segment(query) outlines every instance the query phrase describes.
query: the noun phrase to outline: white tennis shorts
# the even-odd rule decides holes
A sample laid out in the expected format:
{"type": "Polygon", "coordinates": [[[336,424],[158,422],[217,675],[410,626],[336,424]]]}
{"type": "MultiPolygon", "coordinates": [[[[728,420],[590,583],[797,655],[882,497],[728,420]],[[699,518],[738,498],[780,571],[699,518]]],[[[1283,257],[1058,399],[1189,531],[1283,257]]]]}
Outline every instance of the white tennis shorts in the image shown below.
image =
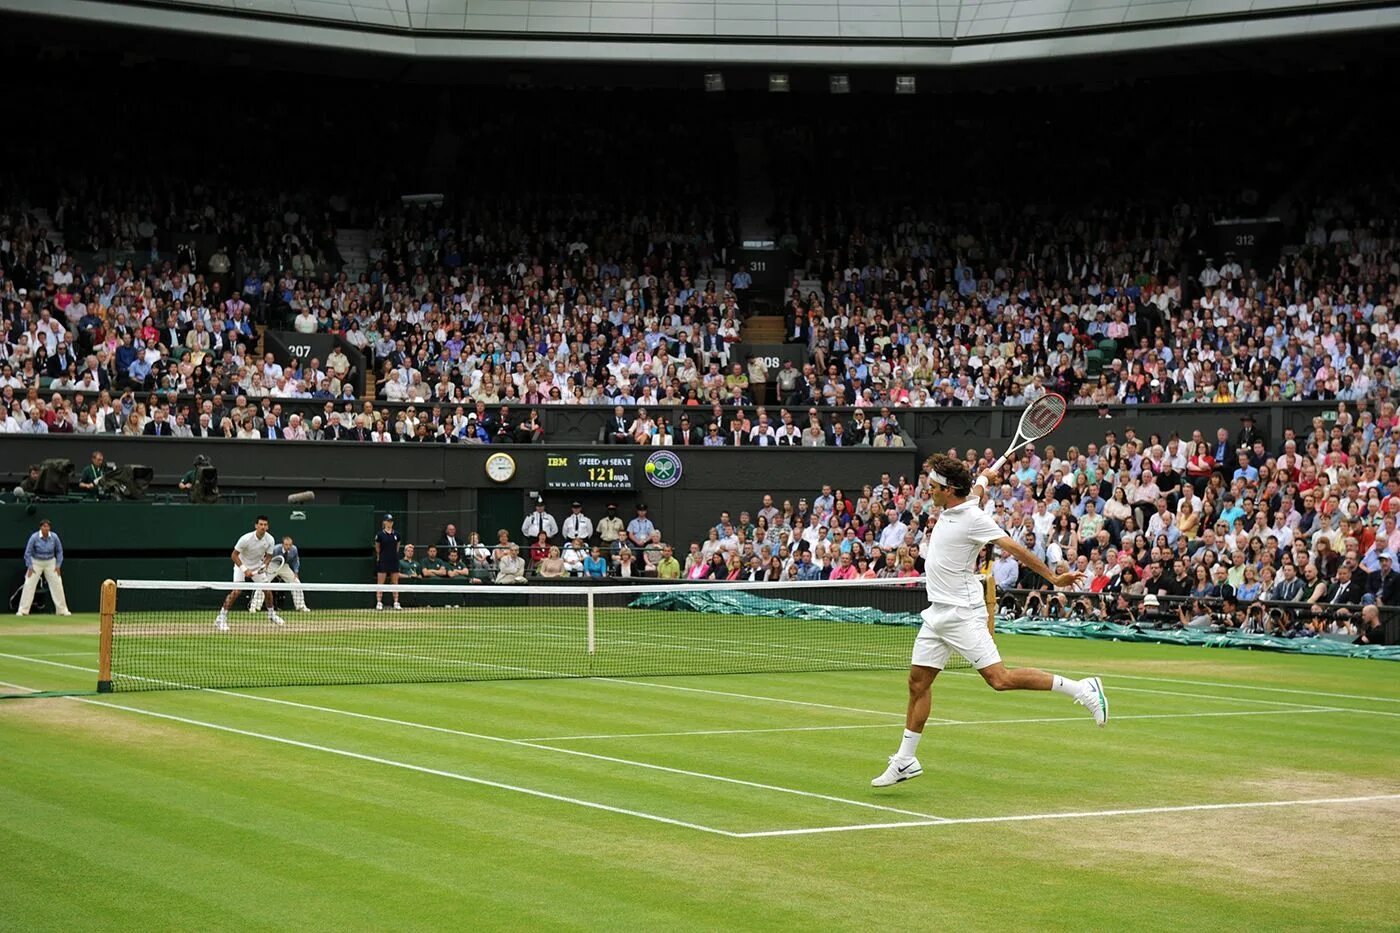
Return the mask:
{"type": "Polygon", "coordinates": [[[984,606],[964,607],[934,603],[920,613],[923,621],[913,649],[911,664],[941,670],[945,668],[950,652],[954,650],[978,670],[1001,661],[998,649],[987,629],[987,614],[984,606]]]}

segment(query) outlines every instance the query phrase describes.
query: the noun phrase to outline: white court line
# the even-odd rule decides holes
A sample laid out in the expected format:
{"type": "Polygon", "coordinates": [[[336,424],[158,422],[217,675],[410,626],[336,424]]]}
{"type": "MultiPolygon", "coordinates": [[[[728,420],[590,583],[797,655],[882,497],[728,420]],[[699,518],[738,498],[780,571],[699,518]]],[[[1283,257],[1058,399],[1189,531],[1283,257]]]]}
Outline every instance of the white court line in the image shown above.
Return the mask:
{"type": "Polygon", "coordinates": [[[1400,793],[1366,796],[1190,805],[1069,812],[1058,812],[985,817],[954,818],[937,821],[917,821],[859,825],[846,825],[764,831],[733,834],[740,838],[755,838],[926,826],[946,826],[991,823],[1024,822],[1069,819],[1080,819],[1185,812],[1364,803],[1400,800],[1400,793]]]}
{"type": "MultiPolygon", "coordinates": [[[[594,809],[729,837],[737,837],[736,833],[729,831],[643,812],[476,777],[468,775],[306,742],[165,713],[98,700],[75,697],[57,698],[161,719],[363,761],[451,779],[594,809]]],[[[34,689],[11,683],[0,683],[6,687],[23,690],[34,689]]]]}
{"type": "MultiPolygon", "coordinates": [[[[592,682],[612,683],[661,689],[690,692],[761,701],[887,716],[901,720],[905,719],[905,714],[893,712],[889,710],[877,710],[812,702],[769,696],[748,694],[669,684],[660,684],[652,682],[619,678],[595,677],[587,679],[592,682]]],[[[929,722],[954,722],[946,719],[936,720],[931,718],[929,722]]]]}
{"type": "Polygon", "coordinates": [[[1192,680],[1110,672],[1106,673],[1070,670],[1066,669],[1066,673],[1095,675],[1117,679],[1127,679],[1231,689],[1262,691],[1316,697],[1354,699],[1377,702],[1400,703],[1400,698],[1382,697],[1275,687],[1250,684],[1192,680]]]}
{"type": "MultiPolygon", "coordinates": [[[[1194,699],[1216,700],[1229,702],[1259,704],[1297,709],[1312,709],[1325,708],[1315,704],[1305,704],[1276,700],[1270,700],[1259,698],[1185,692],[1136,687],[1129,687],[1115,684],[1111,675],[1106,675],[1105,692],[1113,692],[1117,691],[1179,697],[1194,699]]],[[[1400,712],[1366,709],[1351,707],[1337,707],[1329,706],[1325,709],[1383,716],[1400,717],[1400,712]]],[[[980,675],[973,673],[958,671],[944,671],[946,675],[975,677],[980,675]]]]}
{"type": "MultiPolygon", "coordinates": [[[[558,748],[524,740],[478,733],[296,701],[220,689],[202,688],[199,692],[279,705],[474,739],[545,751],[617,764],[810,798],[864,808],[915,816],[936,821],[942,818],[931,814],[792,788],[587,752],[575,749],[558,748]]],[[[23,656],[2,655],[37,663],[95,672],[91,669],[23,656]]]]}
{"type": "Polygon", "coordinates": [[[28,656],[34,658],[73,657],[81,656],[91,658],[94,652],[89,651],[84,651],[78,652],[58,652],[34,653],[28,656]]]}
{"type": "MultiPolygon", "coordinates": [[[[763,728],[753,729],[700,730],[672,732],[597,734],[533,737],[521,740],[539,742],[573,740],[597,740],[638,738],[752,734],[819,731],[838,731],[893,727],[890,723],[870,724],[763,728]]],[[[1349,712],[1341,709],[1318,707],[1298,710],[1259,710],[1165,714],[1143,714],[1115,715],[1110,718],[1112,722],[1129,719],[1166,719],[1284,715],[1349,712]]],[[[946,720],[928,723],[930,727],[979,726],[1009,724],[1068,722],[1089,723],[1085,715],[1065,717],[1015,718],[960,721],[946,720]]]]}

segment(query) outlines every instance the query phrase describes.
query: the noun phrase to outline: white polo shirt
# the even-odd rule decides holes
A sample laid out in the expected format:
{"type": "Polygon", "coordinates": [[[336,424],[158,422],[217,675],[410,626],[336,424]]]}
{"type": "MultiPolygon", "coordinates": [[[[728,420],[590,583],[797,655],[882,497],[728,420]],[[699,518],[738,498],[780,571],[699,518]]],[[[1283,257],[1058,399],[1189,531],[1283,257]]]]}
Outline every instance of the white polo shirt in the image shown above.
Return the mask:
{"type": "Polygon", "coordinates": [[[1006,532],[998,526],[992,517],[982,510],[976,498],[969,498],[959,505],[941,512],[929,536],[925,555],[927,593],[931,603],[970,608],[984,606],[984,587],[976,566],[980,551],[987,543],[1006,536],[1006,532]]]}
{"type": "Polygon", "coordinates": [[[251,570],[255,570],[263,567],[270,558],[276,543],[272,535],[266,532],[260,539],[255,531],[249,531],[239,538],[234,549],[238,553],[242,567],[251,570]]]}

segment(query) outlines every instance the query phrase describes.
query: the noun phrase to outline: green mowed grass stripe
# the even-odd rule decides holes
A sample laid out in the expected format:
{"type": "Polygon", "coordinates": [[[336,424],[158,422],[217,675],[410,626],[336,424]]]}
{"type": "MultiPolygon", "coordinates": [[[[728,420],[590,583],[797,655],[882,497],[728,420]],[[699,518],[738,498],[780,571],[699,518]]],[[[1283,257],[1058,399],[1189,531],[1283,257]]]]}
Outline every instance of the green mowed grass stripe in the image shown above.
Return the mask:
{"type": "Polygon", "coordinates": [[[35,803],[36,825],[63,828],[42,838],[61,854],[102,850],[127,863],[125,870],[92,872],[93,883],[75,890],[114,887],[158,904],[164,927],[180,914],[226,916],[230,927],[264,924],[281,928],[341,915],[355,928],[396,928],[419,921],[442,924],[455,916],[458,924],[494,915],[499,926],[564,925],[575,916],[617,916],[659,922],[691,898],[704,902],[710,892],[635,862],[625,879],[612,877],[608,866],[578,859],[575,841],[583,834],[622,846],[627,840],[581,810],[562,818],[550,803],[513,795],[505,801],[472,799],[433,782],[388,778],[373,770],[346,768],[313,753],[289,748],[270,756],[242,747],[236,737],[185,737],[178,755],[143,753],[131,767],[123,759],[132,752],[113,742],[102,750],[117,791],[100,815],[59,813],[56,801],[91,802],[83,782],[70,779],[86,762],[60,754],[35,763],[47,778],[23,804],[35,803]],[[528,865],[539,859],[553,864],[553,869],[531,877],[528,865]],[[619,890],[630,889],[628,902],[615,904],[619,890]]]}

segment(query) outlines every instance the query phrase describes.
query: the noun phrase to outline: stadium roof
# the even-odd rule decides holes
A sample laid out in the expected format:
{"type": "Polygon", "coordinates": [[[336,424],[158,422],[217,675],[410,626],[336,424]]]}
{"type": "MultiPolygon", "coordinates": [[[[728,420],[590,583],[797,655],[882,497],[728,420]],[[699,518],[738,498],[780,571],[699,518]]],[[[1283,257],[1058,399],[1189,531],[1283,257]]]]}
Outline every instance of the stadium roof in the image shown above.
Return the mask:
{"type": "Polygon", "coordinates": [[[1365,32],[1400,26],[1400,3],[1341,0],[897,0],[729,0],[135,0],[0,0],[0,10],[102,23],[417,58],[681,63],[952,67],[1276,39],[1365,32]]]}

